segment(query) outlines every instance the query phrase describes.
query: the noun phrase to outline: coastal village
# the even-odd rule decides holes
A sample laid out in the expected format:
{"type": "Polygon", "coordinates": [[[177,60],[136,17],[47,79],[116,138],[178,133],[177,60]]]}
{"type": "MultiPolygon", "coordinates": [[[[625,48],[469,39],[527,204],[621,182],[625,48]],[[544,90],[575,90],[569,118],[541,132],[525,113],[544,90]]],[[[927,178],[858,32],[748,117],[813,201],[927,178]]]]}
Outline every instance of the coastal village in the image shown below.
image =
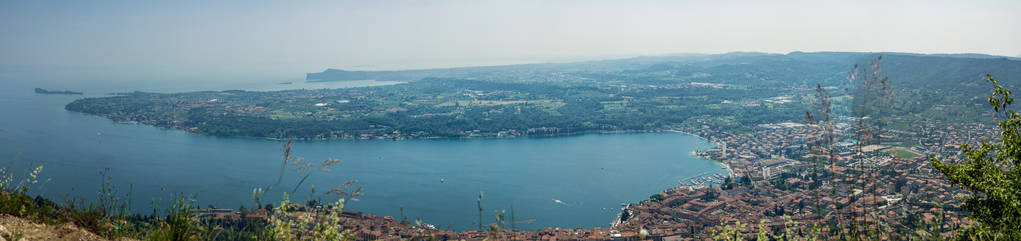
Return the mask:
{"type": "MultiPolygon", "coordinates": [[[[812,226],[820,228],[813,232],[829,232],[828,217],[841,216],[862,226],[882,230],[888,238],[896,239],[918,234],[899,234],[894,230],[929,230],[929,235],[949,236],[968,222],[960,210],[960,197],[946,194],[960,192],[930,166],[928,156],[952,162],[959,158],[960,144],[993,141],[995,127],[978,124],[949,125],[939,122],[921,123],[917,132],[888,130],[881,135],[884,141],[878,144],[858,145],[853,139],[843,138],[832,145],[832,158],[824,158],[810,152],[806,125],[789,122],[759,125],[752,131],[741,134],[732,134],[707,127],[684,129],[679,131],[699,136],[716,143],[715,147],[694,154],[716,161],[728,171],[729,175],[713,173],[678,181],[677,186],[656,194],[639,203],[624,205],[617,219],[610,226],[594,228],[551,227],[538,230],[519,230],[510,225],[491,225],[488,229],[459,231],[439,229],[424,223],[345,210],[342,215],[342,225],[357,230],[358,240],[401,240],[412,239],[467,240],[501,239],[512,240],[701,240],[710,238],[725,227],[735,227],[747,237],[754,237],[762,227],[774,233],[795,232],[806,236],[812,226]],[[814,167],[816,173],[829,173],[820,177],[817,184],[811,180],[814,167]]],[[[238,211],[229,209],[205,209],[198,212],[203,219],[231,224],[247,222],[266,222],[267,210],[262,209],[238,211]]],[[[834,130],[836,136],[849,136],[854,131],[848,124],[836,124],[834,130]]],[[[292,204],[296,215],[308,215],[317,210],[306,205],[292,204]]]]}

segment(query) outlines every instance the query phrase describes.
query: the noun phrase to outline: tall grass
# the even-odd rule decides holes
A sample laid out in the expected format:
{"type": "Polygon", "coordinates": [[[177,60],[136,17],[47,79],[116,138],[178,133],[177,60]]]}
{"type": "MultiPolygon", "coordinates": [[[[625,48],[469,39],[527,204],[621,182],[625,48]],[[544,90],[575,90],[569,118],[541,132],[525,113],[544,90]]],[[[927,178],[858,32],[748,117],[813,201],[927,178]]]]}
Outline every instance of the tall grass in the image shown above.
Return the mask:
{"type": "MultiPolygon", "coordinates": [[[[0,213],[7,214],[49,224],[71,223],[101,236],[112,239],[123,237],[157,241],[200,240],[353,240],[356,235],[355,231],[339,226],[340,216],[346,201],[355,200],[362,192],[361,188],[353,188],[357,181],[348,181],[317,196],[314,190],[309,194],[310,207],[299,213],[297,204],[291,202],[287,192],[283,192],[283,201],[275,208],[268,208],[268,221],[218,221],[197,217],[194,198],[181,194],[170,195],[170,204],[164,209],[160,207],[164,201],[162,195],[154,198],[151,204],[152,213],[147,216],[130,213],[132,187],[124,194],[114,185],[108,168],[100,172],[100,188],[95,199],[91,200],[68,196],[61,205],[37,195],[33,198],[34,191],[45,186],[48,180],[40,181],[44,166],[38,165],[18,175],[6,168],[0,168],[0,213]],[[320,205],[319,199],[330,195],[342,197],[333,202],[320,205]]],[[[261,200],[266,191],[279,187],[286,175],[289,166],[299,173],[296,185],[289,190],[296,192],[313,173],[319,171],[328,171],[340,161],[336,159],[328,159],[314,164],[291,156],[291,141],[284,145],[284,155],[280,175],[272,185],[254,189],[252,197],[257,207],[261,207],[261,200]]],[[[16,235],[3,238],[17,238],[16,235]]]]}
{"type": "Polygon", "coordinates": [[[334,202],[323,205],[317,205],[309,207],[307,212],[297,212],[298,205],[290,200],[291,195],[294,195],[313,173],[329,171],[341,161],[337,159],[326,159],[317,163],[307,161],[303,158],[291,156],[292,141],[288,140],[282,149],[283,155],[280,174],[274,183],[263,188],[254,188],[252,194],[253,200],[257,206],[261,206],[261,202],[265,193],[279,187],[284,179],[288,167],[293,168],[300,176],[290,193],[282,192],[283,199],[277,207],[271,208],[267,227],[263,236],[273,240],[352,240],[356,237],[356,233],[339,225],[340,218],[345,202],[351,200],[355,200],[362,192],[361,187],[351,190],[357,181],[351,180],[343,183],[316,197],[314,185],[307,201],[311,204],[319,204],[324,195],[343,196],[334,202]]]}
{"type": "Polygon", "coordinates": [[[198,240],[203,229],[196,220],[193,204],[187,202],[185,197],[182,193],[179,198],[173,198],[174,200],[169,209],[167,215],[163,217],[155,216],[150,219],[152,226],[146,234],[146,240],[161,241],[173,241],[198,240]]]}

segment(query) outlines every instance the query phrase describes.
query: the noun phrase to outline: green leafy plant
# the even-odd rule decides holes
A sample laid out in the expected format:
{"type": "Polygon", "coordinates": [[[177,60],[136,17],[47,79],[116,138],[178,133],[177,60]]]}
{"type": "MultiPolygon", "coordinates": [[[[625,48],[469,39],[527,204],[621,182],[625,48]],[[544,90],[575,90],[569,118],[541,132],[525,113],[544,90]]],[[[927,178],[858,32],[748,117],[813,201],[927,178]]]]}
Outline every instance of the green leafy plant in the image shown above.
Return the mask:
{"type": "Polygon", "coordinates": [[[269,221],[269,230],[274,240],[354,240],[356,233],[352,230],[341,227],[339,223],[345,200],[342,198],[334,203],[324,206],[312,207],[310,211],[306,212],[298,212],[295,204],[290,202],[287,194],[285,192],[284,197],[279,206],[274,209],[269,221]]]}
{"type": "MultiPolygon", "coordinates": [[[[352,200],[361,195],[361,188],[350,191],[356,181],[350,180],[326,192],[327,195],[339,195],[344,197],[335,202],[324,205],[309,205],[305,211],[298,211],[298,204],[292,203],[288,192],[283,192],[283,199],[277,207],[271,208],[268,223],[264,234],[265,238],[275,240],[352,240],[356,235],[354,231],[340,226],[340,215],[343,211],[345,201],[352,200]]],[[[262,198],[266,191],[271,191],[282,182],[288,166],[294,167],[298,172],[303,174],[296,185],[291,189],[291,194],[299,190],[300,186],[316,171],[329,171],[331,167],[339,163],[338,159],[327,159],[317,164],[307,162],[302,158],[296,158],[291,155],[292,145],[290,140],[285,143],[283,150],[283,158],[280,175],[274,184],[266,187],[253,189],[252,197],[257,207],[261,205],[262,198]]],[[[315,193],[314,185],[312,191],[309,196],[310,200],[315,193]]]]}
{"type": "Polygon", "coordinates": [[[736,221],[734,225],[729,225],[726,220],[721,219],[720,230],[713,230],[711,236],[713,240],[722,241],[736,241],[743,240],[742,235],[742,230],[744,230],[746,225],[742,224],[740,221],[736,221]]]}
{"type": "Polygon", "coordinates": [[[965,144],[961,145],[962,152],[969,158],[962,163],[951,163],[931,158],[930,163],[953,183],[971,192],[970,196],[963,198],[964,203],[962,208],[971,212],[970,216],[976,223],[966,229],[956,238],[966,240],[1021,240],[1021,191],[1021,115],[1008,108],[1013,102],[1012,92],[1001,85],[991,75],[987,75],[987,81],[995,85],[992,96],[988,98],[988,102],[997,113],[1004,113],[1005,119],[998,122],[1001,132],[1001,143],[982,142],[977,147],[965,144]]]}

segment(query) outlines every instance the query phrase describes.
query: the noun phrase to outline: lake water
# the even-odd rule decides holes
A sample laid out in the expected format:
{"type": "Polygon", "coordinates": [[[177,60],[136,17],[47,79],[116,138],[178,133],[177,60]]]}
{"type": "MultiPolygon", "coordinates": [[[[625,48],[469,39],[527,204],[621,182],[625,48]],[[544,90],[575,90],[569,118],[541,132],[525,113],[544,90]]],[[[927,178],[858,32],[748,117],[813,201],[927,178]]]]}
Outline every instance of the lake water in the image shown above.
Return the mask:
{"type": "MultiPolygon", "coordinates": [[[[465,229],[474,227],[477,216],[476,197],[483,192],[484,224],[494,222],[493,211],[514,209],[517,220],[535,219],[535,223],[519,226],[530,230],[548,226],[567,228],[607,226],[619,211],[622,203],[639,201],[675,185],[680,179],[706,172],[725,172],[718,164],[692,156],[692,151],[712,146],[697,137],[675,133],[637,133],[632,134],[594,134],[564,137],[503,139],[297,142],[293,144],[293,155],[314,161],[330,158],[340,159],[341,163],[330,171],[313,173],[292,200],[307,200],[313,184],[319,194],[348,180],[358,180],[364,194],[359,201],[348,203],[347,208],[374,214],[400,217],[400,206],[410,221],[418,217],[441,228],[465,229]]],[[[180,91],[210,89],[251,89],[268,90],[294,87],[266,82],[251,88],[194,83],[163,86],[149,84],[127,85],[53,84],[6,81],[0,87],[0,131],[0,163],[20,174],[32,166],[44,164],[43,178],[51,181],[30,191],[59,201],[70,195],[85,198],[94,198],[101,182],[100,171],[109,167],[113,182],[124,195],[131,189],[132,208],[138,211],[148,210],[152,198],[178,193],[193,194],[197,205],[233,208],[253,206],[252,189],[272,184],[280,173],[282,141],[212,137],[139,125],[116,124],[102,118],[66,111],[62,107],[79,96],[33,94],[32,87],[85,91],[89,95],[113,92],[140,90],[180,91]]],[[[279,191],[293,187],[301,174],[291,169],[286,172],[283,185],[266,194],[266,200],[276,202],[283,195],[279,191]]],[[[304,88],[342,87],[375,84],[370,82],[309,84],[294,82],[304,88]]]]}

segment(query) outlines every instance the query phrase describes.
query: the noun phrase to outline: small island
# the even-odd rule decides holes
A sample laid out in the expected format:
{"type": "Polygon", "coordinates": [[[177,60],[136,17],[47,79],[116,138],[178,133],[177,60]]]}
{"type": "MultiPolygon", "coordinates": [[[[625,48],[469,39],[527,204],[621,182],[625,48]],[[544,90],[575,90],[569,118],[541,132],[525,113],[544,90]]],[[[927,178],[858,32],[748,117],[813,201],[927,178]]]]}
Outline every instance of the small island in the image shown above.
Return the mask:
{"type": "Polygon", "coordinates": [[[40,88],[35,88],[34,91],[38,94],[53,94],[74,95],[80,95],[84,94],[82,92],[78,92],[66,90],[48,90],[40,88]]]}

